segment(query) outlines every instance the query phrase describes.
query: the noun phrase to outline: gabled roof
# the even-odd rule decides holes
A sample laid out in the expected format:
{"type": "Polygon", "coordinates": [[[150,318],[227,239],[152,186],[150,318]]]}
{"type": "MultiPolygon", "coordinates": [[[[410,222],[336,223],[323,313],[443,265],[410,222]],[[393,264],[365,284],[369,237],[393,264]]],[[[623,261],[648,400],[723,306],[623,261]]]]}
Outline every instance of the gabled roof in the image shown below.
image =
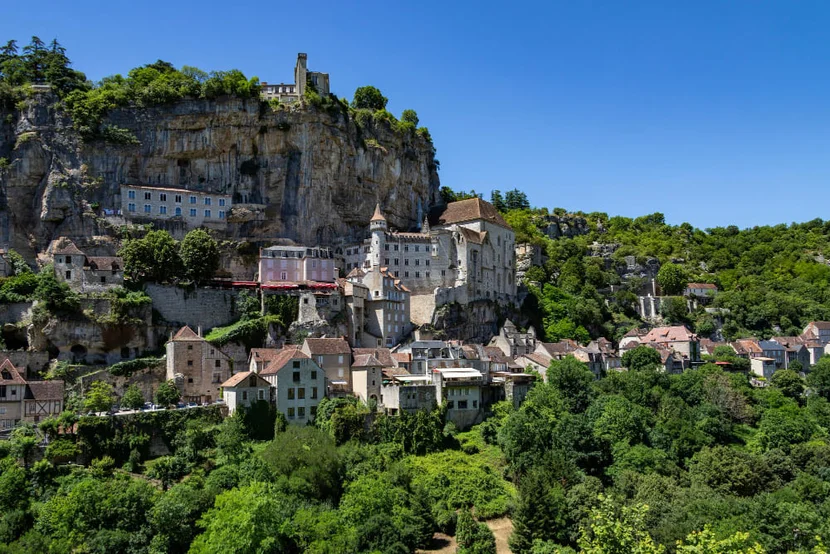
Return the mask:
{"type": "Polygon", "coordinates": [[[189,327],[190,326],[185,325],[175,334],[172,340],[175,341],[200,341],[205,340],[189,327]]]}
{"type": "Polygon", "coordinates": [[[691,289],[704,289],[717,290],[717,286],[713,284],[709,283],[688,283],[686,288],[691,289]]]}
{"type": "Polygon", "coordinates": [[[813,321],[808,324],[808,326],[813,326],[817,329],[824,330],[830,330],[830,321],[813,321]]]}
{"type": "Polygon", "coordinates": [[[353,348],[352,353],[355,358],[361,355],[369,354],[373,356],[381,363],[383,367],[396,367],[396,362],[392,355],[390,348],[379,347],[377,348],[353,348]]]}
{"type": "Polygon", "coordinates": [[[464,239],[474,244],[484,244],[486,241],[488,236],[487,231],[480,232],[470,229],[464,227],[460,227],[459,230],[464,239]]]}
{"type": "Polygon", "coordinates": [[[224,382],[221,386],[223,388],[230,388],[238,386],[251,376],[255,376],[257,381],[257,386],[269,386],[270,384],[256,373],[249,371],[241,372],[234,375],[224,382]]]}
{"type": "Polygon", "coordinates": [[[398,364],[402,363],[407,364],[411,362],[411,354],[403,352],[396,352],[391,354],[394,361],[398,364]]]}
{"type": "Polygon", "coordinates": [[[579,346],[576,342],[570,339],[566,339],[555,343],[547,343],[541,342],[537,343],[537,348],[542,350],[550,356],[553,357],[559,356],[570,353],[576,350],[579,346]]]}
{"type": "Polygon", "coordinates": [[[697,338],[689,329],[682,325],[677,326],[656,327],[642,337],[642,342],[652,342],[659,343],[672,342],[691,341],[697,338]]]}
{"type": "Polygon", "coordinates": [[[440,212],[440,208],[432,213],[429,221],[431,225],[446,225],[457,224],[479,220],[485,221],[491,223],[510,229],[511,228],[499,213],[493,205],[476,197],[447,204],[447,206],[440,212]]]}
{"type": "Polygon", "coordinates": [[[351,349],[347,341],[343,337],[337,338],[309,338],[305,339],[305,344],[309,352],[313,355],[326,355],[347,354],[351,354],[351,349]]]}
{"type": "Polygon", "coordinates": [[[738,354],[752,354],[756,353],[759,354],[763,352],[757,340],[753,339],[741,339],[734,341],[730,344],[733,348],[738,354]]]}
{"type": "Polygon", "coordinates": [[[73,241],[65,237],[60,237],[57,241],[59,245],[55,249],[52,254],[69,255],[84,255],[84,253],[75,245],[73,241]]]}
{"type": "Polygon", "coordinates": [[[59,400],[63,402],[65,388],[64,381],[58,380],[46,380],[42,381],[32,381],[28,382],[25,399],[41,401],[59,400]]]}
{"type": "Polygon", "coordinates": [[[282,349],[272,348],[253,348],[250,352],[249,359],[257,361],[267,362],[273,360],[279,353],[282,349]]]}
{"type": "Polygon", "coordinates": [[[310,356],[301,351],[299,346],[295,345],[291,345],[283,348],[260,373],[262,375],[276,374],[291,361],[297,359],[310,359],[310,356]]]}
{"type": "Polygon", "coordinates": [[[357,368],[382,367],[383,364],[374,356],[371,354],[362,354],[356,356],[353,364],[352,365],[353,368],[357,368]]]}
{"type": "Polygon", "coordinates": [[[21,385],[26,384],[26,380],[21,375],[19,371],[7,357],[0,365],[0,384],[6,385],[13,384],[21,385]]]}
{"type": "Polygon", "coordinates": [[[534,352],[533,353],[525,354],[524,357],[529,360],[543,367],[548,368],[553,359],[549,356],[542,353],[534,352]]]}

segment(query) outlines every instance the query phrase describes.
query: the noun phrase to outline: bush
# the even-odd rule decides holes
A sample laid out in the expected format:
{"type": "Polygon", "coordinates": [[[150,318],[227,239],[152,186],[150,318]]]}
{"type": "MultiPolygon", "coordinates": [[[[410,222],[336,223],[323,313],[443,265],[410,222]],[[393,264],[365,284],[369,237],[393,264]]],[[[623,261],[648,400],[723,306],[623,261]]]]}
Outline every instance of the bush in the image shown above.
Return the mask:
{"type": "Polygon", "coordinates": [[[156,366],[164,362],[164,358],[149,357],[145,357],[115,363],[108,368],[109,373],[113,375],[127,377],[139,371],[156,366]]]}
{"type": "Polygon", "coordinates": [[[380,110],[384,110],[388,101],[377,88],[372,86],[364,86],[356,89],[352,103],[352,107],[356,109],[367,109],[375,111],[380,110]]]}

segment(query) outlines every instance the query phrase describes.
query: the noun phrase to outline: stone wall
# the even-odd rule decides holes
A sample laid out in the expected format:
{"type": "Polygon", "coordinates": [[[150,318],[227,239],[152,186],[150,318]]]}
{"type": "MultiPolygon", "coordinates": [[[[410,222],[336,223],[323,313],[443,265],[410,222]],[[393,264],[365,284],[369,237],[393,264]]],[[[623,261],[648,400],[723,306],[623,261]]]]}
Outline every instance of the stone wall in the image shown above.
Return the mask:
{"type": "Polygon", "coordinates": [[[23,319],[26,316],[31,315],[32,302],[18,302],[20,303],[0,304],[0,324],[16,323],[23,319]]]}
{"type": "Polygon", "coordinates": [[[49,354],[45,351],[11,350],[0,350],[0,362],[5,359],[9,359],[15,367],[21,370],[27,378],[32,378],[37,376],[39,372],[46,370],[49,362],[49,354]]]}
{"type": "Polygon", "coordinates": [[[237,299],[240,291],[231,289],[206,288],[186,289],[174,286],[153,284],[147,284],[145,291],[153,299],[153,308],[168,322],[181,326],[188,325],[195,331],[199,326],[205,331],[214,327],[227,325],[237,320],[239,316],[237,309],[237,299]]]}

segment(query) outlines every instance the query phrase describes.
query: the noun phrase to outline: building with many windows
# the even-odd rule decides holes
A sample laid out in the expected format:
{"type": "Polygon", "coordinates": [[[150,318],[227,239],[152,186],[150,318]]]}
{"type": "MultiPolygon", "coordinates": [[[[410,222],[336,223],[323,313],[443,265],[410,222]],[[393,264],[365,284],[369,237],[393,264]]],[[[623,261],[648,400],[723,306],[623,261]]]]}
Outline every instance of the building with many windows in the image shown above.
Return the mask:
{"type": "Polygon", "coordinates": [[[206,226],[211,227],[224,227],[232,206],[232,199],[231,195],[176,188],[139,185],[121,185],[121,207],[123,216],[129,219],[146,220],[162,220],[181,221],[192,227],[206,226]]]}
{"type": "Polygon", "coordinates": [[[307,70],[307,53],[298,53],[294,73],[294,83],[275,83],[260,82],[260,90],[261,98],[265,100],[277,100],[282,103],[293,103],[302,98],[309,83],[313,86],[320,95],[330,94],[329,74],[307,70]]]}
{"type": "Polygon", "coordinates": [[[326,376],[322,368],[307,354],[302,351],[299,346],[286,346],[259,374],[275,389],[273,393],[277,411],[284,415],[288,423],[306,424],[314,419],[319,403],[326,394],[326,376]]]}
{"type": "Polygon", "coordinates": [[[230,378],[233,370],[231,359],[217,347],[204,339],[199,332],[194,332],[190,327],[185,326],[172,336],[166,345],[166,378],[175,382],[184,400],[189,402],[208,403],[221,398],[221,385],[230,378]]]}
{"type": "Polygon", "coordinates": [[[337,271],[335,267],[334,258],[330,250],[326,248],[298,246],[274,246],[260,249],[259,270],[259,283],[280,282],[290,282],[297,283],[309,281],[334,283],[337,271]]]}

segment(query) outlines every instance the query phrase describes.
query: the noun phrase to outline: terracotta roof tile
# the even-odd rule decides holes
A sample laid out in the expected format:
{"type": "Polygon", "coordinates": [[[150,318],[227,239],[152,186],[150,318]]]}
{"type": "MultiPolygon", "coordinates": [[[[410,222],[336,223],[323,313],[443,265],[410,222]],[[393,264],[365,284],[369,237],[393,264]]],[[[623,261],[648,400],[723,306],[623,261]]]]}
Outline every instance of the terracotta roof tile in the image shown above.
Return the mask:
{"type": "Polygon", "coordinates": [[[28,384],[25,398],[41,401],[54,400],[63,400],[65,388],[64,381],[58,380],[47,380],[43,381],[30,381],[28,384]]]}
{"type": "Polygon", "coordinates": [[[255,373],[250,371],[244,371],[246,372],[241,372],[234,375],[220,385],[224,388],[236,387],[246,379],[252,375],[257,376],[257,386],[266,386],[270,384],[261,377],[255,373]]]}
{"type": "Polygon", "coordinates": [[[310,359],[310,356],[301,351],[299,346],[295,345],[291,345],[283,348],[266,366],[260,373],[262,375],[276,374],[290,361],[296,359],[310,359]]]}
{"type": "Polygon", "coordinates": [[[351,349],[348,343],[343,337],[338,338],[309,338],[305,339],[308,350],[312,355],[324,355],[347,354],[351,354],[351,349]]]}
{"type": "Polygon", "coordinates": [[[683,325],[678,326],[656,327],[642,337],[642,342],[650,342],[661,343],[672,342],[691,341],[696,339],[696,336],[683,325]]]}
{"type": "Polygon", "coordinates": [[[172,340],[177,341],[200,341],[205,340],[189,327],[190,326],[185,325],[175,334],[172,340]]]}
{"type": "Polygon", "coordinates": [[[355,358],[361,355],[369,354],[373,356],[381,363],[383,367],[396,367],[396,362],[392,355],[391,349],[380,347],[378,348],[353,348],[352,353],[355,358]]]}
{"type": "Polygon", "coordinates": [[[6,385],[11,384],[26,384],[26,380],[21,375],[19,371],[7,357],[0,365],[0,384],[6,385]]]}
{"type": "Polygon", "coordinates": [[[354,363],[352,365],[353,369],[354,368],[381,367],[383,365],[376,357],[371,354],[362,354],[355,357],[354,363]]]}

